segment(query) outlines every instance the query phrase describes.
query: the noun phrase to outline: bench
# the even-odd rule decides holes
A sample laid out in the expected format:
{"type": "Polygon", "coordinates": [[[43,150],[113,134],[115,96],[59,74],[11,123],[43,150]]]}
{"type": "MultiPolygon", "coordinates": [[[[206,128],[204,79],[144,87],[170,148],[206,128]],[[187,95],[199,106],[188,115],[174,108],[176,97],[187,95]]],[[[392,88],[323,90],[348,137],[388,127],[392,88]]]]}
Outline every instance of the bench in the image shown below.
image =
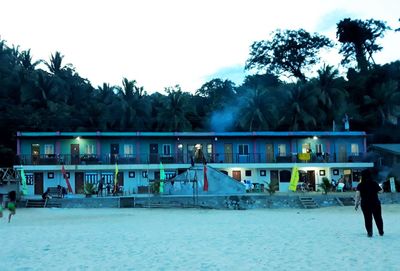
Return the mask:
{"type": "Polygon", "coordinates": [[[48,187],[49,191],[49,196],[56,198],[61,198],[63,197],[62,193],[62,189],[60,189],[56,187],[48,187]]]}

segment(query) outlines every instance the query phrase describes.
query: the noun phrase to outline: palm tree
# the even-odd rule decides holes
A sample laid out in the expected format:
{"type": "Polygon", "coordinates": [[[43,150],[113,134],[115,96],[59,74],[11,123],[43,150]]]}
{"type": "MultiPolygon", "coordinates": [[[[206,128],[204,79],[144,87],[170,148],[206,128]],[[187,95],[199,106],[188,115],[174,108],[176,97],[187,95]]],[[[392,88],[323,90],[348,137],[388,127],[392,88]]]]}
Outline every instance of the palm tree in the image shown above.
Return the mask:
{"type": "Polygon", "coordinates": [[[366,122],[372,123],[376,123],[381,126],[383,126],[389,122],[392,118],[396,118],[400,116],[400,93],[398,90],[398,82],[393,80],[389,80],[389,81],[381,83],[375,86],[370,94],[363,97],[364,111],[365,113],[364,118],[366,122]]]}
{"type": "Polygon", "coordinates": [[[256,89],[254,90],[248,90],[248,95],[244,97],[244,106],[239,112],[239,124],[242,129],[248,131],[266,130],[270,130],[274,129],[277,118],[275,103],[271,94],[271,92],[266,89],[256,89]]]}
{"type": "Polygon", "coordinates": [[[166,88],[165,90],[168,95],[163,99],[163,105],[158,111],[157,118],[158,130],[169,131],[189,131],[193,128],[187,117],[187,113],[190,111],[188,107],[188,103],[189,93],[183,93],[179,85],[178,85],[174,87],[166,88]]]}
{"type": "Polygon", "coordinates": [[[311,82],[314,86],[316,94],[318,95],[319,105],[324,114],[322,114],[318,120],[322,128],[328,129],[333,121],[339,121],[342,117],[348,110],[345,105],[349,95],[348,94],[344,87],[345,82],[343,78],[339,77],[339,71],[332,66],[328,65],[324,65],[318,72],[318,77],[311,82]]]}
{"type": "Polygon", "coordinates": [[[301,84],[299,83],[288,89],[283,93],[284,97],[281,97],[283,104],[280,114],[282,116],[279,121],[280,128],[296,131],[299,130],[308,130],[317,128],[317,116],[320,116],[323,112],[319,109],[318,104],[318,98],[317,94],[313,88],[308,84],[301,84]]]}
{"type": "Polygon", "coordinates": [[[123,86],[122,88],[118,88],[118,95],[121,99],[121,107],[123,112],[121,120],[121,129],[137,129],[142,130],[146,128],[148,124],[148,118],[150,110],[149,107],[149,101],[147,98],[147,93],[145,92],[143,87],[138,87],[135,80],[131,81],[124,77],[122,82],[123,86]]]}
{"type": "Polygon", "coordinates": [[[63,60],[64,56],[59,52],[57,51],[53,54],[52,54],[50,58],[50,62],[48,62],[44,61],[45,65],[48,67],[49,71],[53,74],[61,77],[63,71],[69,67],[72,68],[72,65],[70,64],[63,65],[63,60]]]}

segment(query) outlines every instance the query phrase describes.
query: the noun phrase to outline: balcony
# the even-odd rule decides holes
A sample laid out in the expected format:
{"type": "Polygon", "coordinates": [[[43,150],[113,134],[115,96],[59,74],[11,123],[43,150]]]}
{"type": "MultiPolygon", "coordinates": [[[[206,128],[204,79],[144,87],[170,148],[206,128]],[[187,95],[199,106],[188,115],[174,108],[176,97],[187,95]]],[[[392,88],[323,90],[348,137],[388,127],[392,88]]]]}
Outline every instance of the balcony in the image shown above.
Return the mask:
{"type": "MultiPolygon", "coordinates": [[[[126,155],[106,154],[101,156],[93,155],[73,155],[69,154],[49,155],[19,155],[16,164],[29,165],[82,165],[105,164],[156,164],[160,163],[167,164],[190,164],[193,156],[180,153],[176,154],[172,154],[167,156],[158,154],[141,153],[139,154],[126,155]]],[[[274,156],[257,153],[242,154],[236,153],[214,153],[212,154],[205,154],[205,159],[207,163],[232,163],[236,164],[255,163],[334,163],[363,162],[367,161],[365,152],[358,155],[351,154],[350,156],[345,155],[327,154],[317,154],[311,153],[306,156],[295,153],[282,156],[278,155],[274,156]]]]}

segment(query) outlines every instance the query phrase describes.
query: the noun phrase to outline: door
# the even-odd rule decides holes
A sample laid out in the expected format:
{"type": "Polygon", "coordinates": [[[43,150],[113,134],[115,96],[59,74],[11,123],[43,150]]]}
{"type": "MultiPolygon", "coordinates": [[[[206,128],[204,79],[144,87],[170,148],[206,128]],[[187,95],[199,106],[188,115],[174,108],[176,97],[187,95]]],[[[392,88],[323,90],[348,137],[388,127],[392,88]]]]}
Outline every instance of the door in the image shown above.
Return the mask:
{"type": "Polygon", "coordinates": [[[271,185],[275,185],[275,186],[278,192],[279,190],[279,175],[278,170],[271,170],[270,173],[270,179],[271,185]]]}
{"type": "Polygon", "coordinates": [[[76,172],[75,175],[75,192],[76,194],[83,193],[84,191],[84,176],[83,172],[76,172]]]}
{"type": "Polygon", "coordinates": [[[149,156],[150,162],[151,163],[158,163],[158,144],[150,144],[149,146],[149,150],[150,158],[149,156]]]}
{"type": "Polygon", "coordinates": [[[232,178],[237,179],[235,180],[241,181],[241,171],[234,170],[233,172],[232,170],[232,178]]]}
{"type": "Polygon", "coordinates": [[[80,155],[79,157],[80,153],[79,144],[71,144],[70,148],[72,149],[70,150],[71,156],[71,164],[79,164],[80,162],[80,155]]]}
{"type": "Polygon", "coordinates": [[[315,191],[315,171],[307,171],[307,177],[310,190],[311,191],[315,191]]]}
{"type": "Polygon", "coordinates": [[[31,148],[32,164],[34,165],[38,165],[40,162],[40,145],[38,144],[33,144],[32,143],[31,148]]]}
{"type": "Polygon", "coordinates": [[[42,195],[44,191],[43,190],[43,173],[34,173],[34,194],[37,195],[42,195]]]}
{"type": "Polygon", "coordinates": [[[124,176],[123,172],[118,172],[117,178],[118,186],[122,186],[123,188],[124,184],[124,176]]]}
{"type": "Polygon", "coordinates": [[[273,144],[266,144],[266,162],[269,163],[273,163],[274,161],[274,151],[273,144]]]}
{"type": "Polygon", "coordinates": [[[340,144],[339,147],[338,163],[339,162],[347,162],[347,156],[346,145],[344,144],[340,144]]]}
{"type": "Polygon", "coordinates": [[[233,151],[233,149],[232,144],[224,144],[224,163],[232,163],[233,151]]]}
{"type": "Polygon", "coordinates": [[[111,164],[113,164],[117,162],[118,161],[119,149],[119,144],[111,144],[110,147],[110,160],[111,164]]]}

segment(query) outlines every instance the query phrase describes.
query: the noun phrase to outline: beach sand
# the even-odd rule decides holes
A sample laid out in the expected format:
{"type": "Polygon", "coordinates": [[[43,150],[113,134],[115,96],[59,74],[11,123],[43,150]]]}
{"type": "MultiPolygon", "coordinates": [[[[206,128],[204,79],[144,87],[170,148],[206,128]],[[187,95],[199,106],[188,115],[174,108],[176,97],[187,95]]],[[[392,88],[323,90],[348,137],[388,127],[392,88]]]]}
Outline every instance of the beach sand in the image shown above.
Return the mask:
{"type": "Polygon", "coordinates": [[[306,210],[302,209],[263,209],[239,211],[225,210],[179,209],[18,209],[10,224],[7,223],[8,211],[4,211],[0,223],[1,250],[0,255],[0,270],[197,270],[394,270],[400,270],[400,205],[383,205],[383,215],[386,234],[380,238],[374,226],[374,238],[367,238],[361,210],[356,212],[353,207],[332,207],[306,210]]]}

